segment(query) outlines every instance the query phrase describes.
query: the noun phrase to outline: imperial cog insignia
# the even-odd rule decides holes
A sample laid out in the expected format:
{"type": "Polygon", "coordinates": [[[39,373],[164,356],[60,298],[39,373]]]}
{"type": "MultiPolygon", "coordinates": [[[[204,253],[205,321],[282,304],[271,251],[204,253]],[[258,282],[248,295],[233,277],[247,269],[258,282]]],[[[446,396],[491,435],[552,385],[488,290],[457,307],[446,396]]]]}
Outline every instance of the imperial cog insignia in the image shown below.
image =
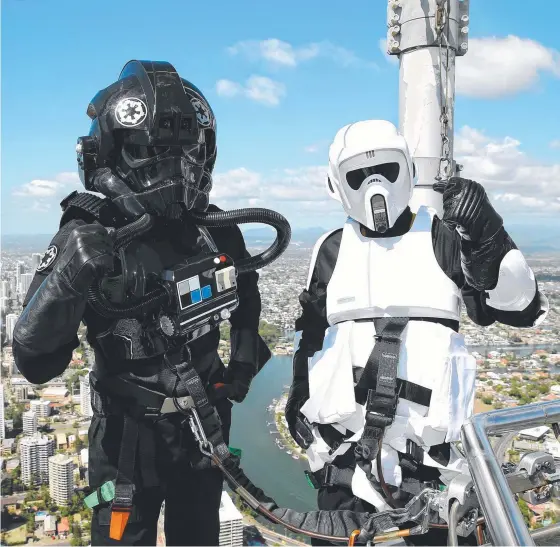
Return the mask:
{"type": "Polygon", "coordinates": [[[147,115],[147,108],[144,102],[136,98],[131,97],[120,100],[115,109],[115,118],[122,126],[131,127],[138,125],[144,121],[147,115]]]}
{"type": "Polygon", "coordinates": [[[49,246],[47,250],[43,256],[39,265],[36,270],[36,272],[41,272],[48,268],[55,260],[58,254],[58,247],[54,244],[49,246]]]}
{"type": "Polygon", "coordinates": [[[195,109],[196,115],[199,125],[205,127],[209,127],[211,124],[211,116],[209,108],[204,104],[204,102],[197,98],[192,98],[191,103],[195,109]]]}

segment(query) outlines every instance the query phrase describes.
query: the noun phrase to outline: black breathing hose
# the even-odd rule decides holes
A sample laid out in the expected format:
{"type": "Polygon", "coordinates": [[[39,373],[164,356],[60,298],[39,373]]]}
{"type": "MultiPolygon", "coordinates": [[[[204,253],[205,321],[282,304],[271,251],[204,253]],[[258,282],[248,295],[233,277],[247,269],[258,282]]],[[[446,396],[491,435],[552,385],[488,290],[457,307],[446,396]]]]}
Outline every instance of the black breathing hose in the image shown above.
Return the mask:
{"type": "MultiPolygon", "coordinates": [[[[156,289],[147,294],[138,302],[130,305],[114,304],[104,296],[100,286],[100,282],[96,282],[90,287],[88,295],[88,302],[95,311],[104,317],[119,319],[136,316],[152,309],[154,309],[167,302],[168,298],[167,292],[162,288],[156,289]]],[[[114,250],[117,251],[128,244],[131,240],[148,231],[154,226],[154,219],[150,214],[145,214],[135,221],[119,229],[109,228],[108,230],[114,241],[114,250]]]]}
{"type": "MultiPolygon", "coordinates": [[[[259,208],[253,209],[240,209],[231,211],[209,212],[190,212],[191,217],[199,226],[216,227],[228,227],[246,223],[260,223],[272,226],[277,232],[276,238],[272,245],[260,254],[240,260],[235,264],[238,274],[248,273],[264,267],[274,261],[286,250],[291,238],[291,229],[287,220],[280,214],[270,210],[259,208]]],[[[147,294],[134,304],[126,305],[112,303],[104,296],[99,281],[90,287],[88,298],[88,302],[97,313],[105,317],[120,319],[137,316],[169,302],[169,296],[163,287],[154,290],[147,294]]],[[[135,238],[151,229],[154,223],[154,219],[150,214],[145,214],[137,220],[119,229],[109,229],[115,240],[115,251],[125,246],[135,238]]]]}
{"type": "Polygon", "coordinates": [[[250,272],[264,267],[278,258],[287,248],[291,238],[291,228],[287,220],[277,212],[261,208],[252,208],[250,209],[241,209],[230,211],[208,212],[190,212],[190,216],[200,225],[210,227],[228,227],[248,223],[257,223],[266,224],[273,227],[277,233],[276,238],[272,245],[260,254],[237,261],[235,265],[239,274],[250,272]]]}

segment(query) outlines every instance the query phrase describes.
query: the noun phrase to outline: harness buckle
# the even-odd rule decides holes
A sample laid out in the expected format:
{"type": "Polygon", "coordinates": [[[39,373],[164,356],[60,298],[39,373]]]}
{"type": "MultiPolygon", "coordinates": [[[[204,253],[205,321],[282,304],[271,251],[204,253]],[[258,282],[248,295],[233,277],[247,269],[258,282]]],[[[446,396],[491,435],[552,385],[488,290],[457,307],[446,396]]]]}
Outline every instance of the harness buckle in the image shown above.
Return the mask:
{"type": "Polygon", "coordinates": [[[115,494],[111,508],[110,534],[110,538],[120,542],[132,511],[132,502],[135,488],[133,484],[119,483],[118,480],[115,490],[115,494]]]}
{"type": "Polygon", "coordinates": [[[304,473],[308,482],[312,488],[317,489],[319,489],[321,486],[314,473],[308,470],[305,470],[304,473]]]}
{"type": "Polygon", "coordinates": [[[190,410],[195,408],[194,402],[192,396],[184,396],[182,397],[166,397],[159,411],[160,414],[166,414],[175,413],[178,411],[183,414],[187,414],[190,410]]]}

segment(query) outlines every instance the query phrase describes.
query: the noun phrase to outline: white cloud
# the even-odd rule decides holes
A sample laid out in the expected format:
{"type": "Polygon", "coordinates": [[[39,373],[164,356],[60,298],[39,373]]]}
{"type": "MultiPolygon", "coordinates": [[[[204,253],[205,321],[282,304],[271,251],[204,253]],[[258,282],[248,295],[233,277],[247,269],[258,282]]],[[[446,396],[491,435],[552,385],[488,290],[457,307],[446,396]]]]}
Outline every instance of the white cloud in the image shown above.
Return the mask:
{"type": "Polygon", "coordinates": [[[520,141],[511,137],[493,138],[478,130],[465,126],[458,131],[455,139],[455,155],[458,162],[464,165],[463,176],[476,180],[484,185],[490,195],[496,202],[497,208],[503,213],[529,213],[545,215],[560,210],[560,163],[546,164],[540,163],[525,154],[522,150],[520,141]]]}
{"type": "Polygon", "coordinates": [[[469,48],[466,55],[457,59],[456,78],[456,84],[457,92],[464,95],[483,98],[495,98],[513,94],[530,88],[538,82],[541,72],[550,73],[556,76],[560,76],[560,53],[556,50],[548,48],[533,40],[510,35],[504,38],[492,37],[469,39],[469,48]]]}
{"type": "Polygon", "coordinates": [[[315,153],[318,151],[319,147],[318,145],[314,144],[310,145],[309,145],[304,148],[304,151],[308,153],[315,153]]]}
{"type": "Polygon", "coordinates": [[[321,57],[326,58],[343,67],[375,67],[375,63],[360,58],[353,52],[345,48],[326,41],[305,44],[299,47],[275,38],[260,41],[254,40],[241,41],[226,49],[230,55],[241,55],[252,61],[264,60],[272,65],[287,67],[294,67],[305,61],[321,57]]]}
{"type": "Polygon", "coordinates": [[[20,186],[15,188],[12,193],[15,197],[29,199],[33,200],[26,210],[38,212],[44,212],[50,209],[53,203],[60,200],[74,189],[79,189],[81,185],[77,172],[61,172],[54,177],[54,180],[42,179],[35,179],[20,186]]]}
{"type": "Polygon", "coordinates": [[[241,85],[235,82],[229,81],[231,80],[221,79],[216,84],[216,89],[217,93],[221,96],[232,97],[238,95],[243,89],[241,85]]]}
{"type": "Polygon", "coordinates": [[[560,149],[560,139],[557,139],[550,142],[549,145],[552,148],[556,148],[560,149]]]}
{"type": "Polygon", "coordinates": [[[244,85],[228,80],[219,80],[216,85],[217,93],[222,96],[231,97],[242,95],[254,101],[270,106],[277,106],[282,98],[286,95],[286,89],[284,84],[266,77],[254,75],[247,79],[244,85]]]}
{"type": "Polygon", "coordinates": [[[215,175],[211,200],[224,209],[232,209],[242,207],[266,207],[280,212],[294,225],[301,225],[303,220],[318,225],[323,225],[325,221],[338,222],[342,223],[344,218],[341,206],[328,196],[325,185],[326,166],[313,166],[293,169],[278,170],[265,174],[257,173],[246,168],[239,168],[215,175]]]}

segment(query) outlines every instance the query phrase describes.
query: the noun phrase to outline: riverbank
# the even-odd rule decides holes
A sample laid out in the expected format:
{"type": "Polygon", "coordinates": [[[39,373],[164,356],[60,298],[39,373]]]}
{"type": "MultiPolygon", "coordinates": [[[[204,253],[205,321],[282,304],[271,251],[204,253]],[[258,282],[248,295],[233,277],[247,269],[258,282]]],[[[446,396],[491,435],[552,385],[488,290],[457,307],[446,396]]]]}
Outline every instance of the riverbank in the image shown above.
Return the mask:
{"type": "Polygon", "coordinates": [[[302,448],[297,445],[291,436],[285,416],[285,409],[288,397],[288,393],[284,392],[280,397],[273,408],[276,428],[280,438],[275,441],[279,449],[288,449],[287,452],[294,459],[299,459],[308,460],[307,456],[302,448]]]}

